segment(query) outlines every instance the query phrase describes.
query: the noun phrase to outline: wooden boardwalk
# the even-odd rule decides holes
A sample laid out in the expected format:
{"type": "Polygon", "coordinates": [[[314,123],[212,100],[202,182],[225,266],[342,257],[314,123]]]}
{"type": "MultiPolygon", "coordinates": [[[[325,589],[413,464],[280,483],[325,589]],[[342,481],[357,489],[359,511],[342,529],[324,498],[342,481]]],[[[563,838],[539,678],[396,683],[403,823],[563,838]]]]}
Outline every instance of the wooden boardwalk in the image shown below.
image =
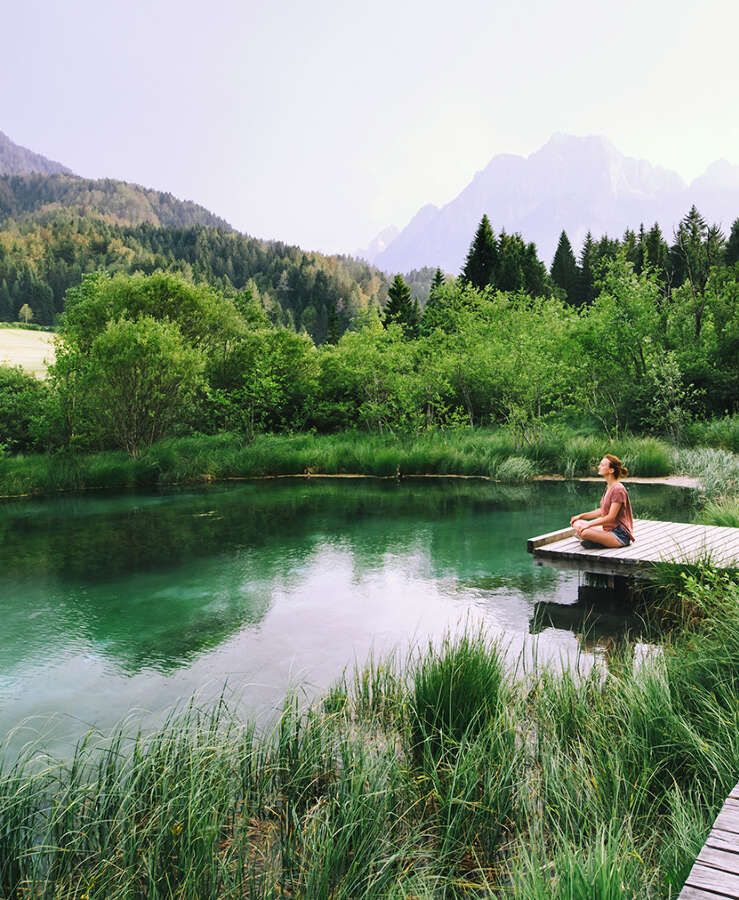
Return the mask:
{"type": "Polygon", "coordinates": [[[739,900],[739,785],[738,783],[729,796],[714,823],[713,828],[699,855],[677,900],[739,900]]]}
{"type": "Polygon", "coordinates": [[[613,575],[637,575],[651,564],[661,561],[686,563],[709,559],[715,565],[722,568],[739,568],[739,528],[712,526],[645,520],[634,520],[635,541],[629,547],[584,549],[572,528],[565,529],[529,539],[526,548],[532,554],[536,563],[576,569],[596,574],[613,575]]]}

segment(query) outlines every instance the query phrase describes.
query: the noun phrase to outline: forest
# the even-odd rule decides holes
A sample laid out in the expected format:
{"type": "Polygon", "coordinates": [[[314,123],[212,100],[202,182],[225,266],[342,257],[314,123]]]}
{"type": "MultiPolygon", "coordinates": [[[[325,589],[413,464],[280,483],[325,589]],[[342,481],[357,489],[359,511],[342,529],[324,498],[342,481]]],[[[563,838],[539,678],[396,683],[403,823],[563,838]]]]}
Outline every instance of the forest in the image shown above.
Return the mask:
{"type": "MultiPolygon", "coordinates": [[[[56,363],[43,383],[5,366],[0,387],[0,422],[6,451],[125,449],[131,456],[166,436],[236,432],[249,441],[258,433],[329,432],[357,429],[380,435],[505,424],[523,445],[535,441],[545,425],[554,421],[586,423],[612,437],[629,431],[663,435],[679,443],[692,420],[736,414],[739,395],[739,265],[736,260],[738,224],[727,242],[692,209],[681,223],[674,246],[659,245],[655,266],[648,251],[635,261],[628,241],[596,246],[591,299],[576,303],[557,281],[559,263],[566,260],[581,290],[588,270],[560,249],[549,274],[534,260],[521,239],[494,236],[486,218],[477,229],[462,274],[453,280],[436,271],[428,300],[421,309],[401,275],[392,280],[383,310],[378,309],[378,285],[368,266],[355,262],[355,271],[368,279],[356,305],[351,331],[338,316],[338,300],[326,310],[326,339],[319,345],[309,332],[275,323],[256,278],[274,278],[285,260],[295,280],[309,268],[308,256],[283,247],[265,251],[258,242],[206,229],[101,228],[80,222],[73,233],[56,220],[45,227],[54,240],[43,245],[40,224],[19,235],[30,258],[44,259],[43,247],[55,246],[53,258],[71,268],[85,252],[126,260],[123,234],[151,254],[151,271],[82,272],[80,283],[65,290],[56,363]],[[235,281],[224,275],[221,288],[191,278],[197,266],[231,266],[235,281]],[[504,285],[511,270],[544,284],[539,296],[504,285]],[[189,255],[188,270],[167,273],[159,264],[175,257],[184,264],[189,255]],[[512,247],[522,251],[518,266],[510,266],[512,247]],[[223,246],[243,253],[220,256],[223,246]],[[234,288],[253,272],[242,291],[234,288]]],[[[319,268],[312,270],[314,296],[330,297],[328,276],[319,268]]],[[[334,285],[349,284],[348,269],[336,269],[334,285]]]]}

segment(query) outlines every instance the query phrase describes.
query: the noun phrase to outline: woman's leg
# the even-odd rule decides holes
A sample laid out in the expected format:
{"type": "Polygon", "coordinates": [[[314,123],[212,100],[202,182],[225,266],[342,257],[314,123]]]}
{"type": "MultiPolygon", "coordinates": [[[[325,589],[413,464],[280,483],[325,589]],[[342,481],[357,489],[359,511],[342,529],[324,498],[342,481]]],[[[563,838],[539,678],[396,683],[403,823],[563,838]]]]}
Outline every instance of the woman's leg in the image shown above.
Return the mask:
{"type": "Polygon", "coordinates": [[[590,541],[601,545],[605,547],[614,548],[624,546],[618,538],[610,531],[605,531],[601,526],[598,526],[585,529],[581,532],[580,539],[590,541]]]}

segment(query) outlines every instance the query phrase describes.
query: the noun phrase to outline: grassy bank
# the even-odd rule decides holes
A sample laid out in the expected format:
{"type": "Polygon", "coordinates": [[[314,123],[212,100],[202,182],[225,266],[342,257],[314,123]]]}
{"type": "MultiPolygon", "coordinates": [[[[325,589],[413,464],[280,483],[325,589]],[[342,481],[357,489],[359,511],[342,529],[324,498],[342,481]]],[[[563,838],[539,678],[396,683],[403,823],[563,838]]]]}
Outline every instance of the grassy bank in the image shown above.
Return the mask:
{"type": "Polygon", "coordinates": [[[510,676],[497,645],[480,634],[465,634],[403,660],[374,661],[343,678],[307,712],[289,699],[273,735],[258,735],[221,707],[205,714],[191,708],[149,738],[115,738],[101,749],[82,744],[70,764],[61,765],[30,752],[0,773],[0,895],[5,897],[106,898],[424,898],[487,897],[561,900],[676,897],[717,812],[739,772],[739,582],[704,569],[681,583],[682,610],[690,611],[679,632],[639,665],[628,643],[612,657],[607,678],[599,668],[585,678],[571,671],[510,676]]]}
{"type": "Polygon", "coordinates": [[[358,474],[384,477],[402,475],[459,475],[482,476],[504,481],[525,481],[537,475],[558,474],[568,477],[591,474],[604,452],[613,452],[623,458],[634,476],[662,476],[674,472],[674,455],[671,446],[654,438],[627,437],[614,441],[598,435],[583,436],[561,429],[546,430],[537,442],[521,445],[509,429],[500,428],[484,430],[463,430],[431,433],[414,437],[370,435],[358,432],[334,434],[261,435],[248,445],[236,434],[168,439],[157,444],[134,460],[121,451],[81,454],[32,455],[0,458],[0,494],[7,496],[35,492],[145,486],[231,478],[305,474],[358,474]]]}

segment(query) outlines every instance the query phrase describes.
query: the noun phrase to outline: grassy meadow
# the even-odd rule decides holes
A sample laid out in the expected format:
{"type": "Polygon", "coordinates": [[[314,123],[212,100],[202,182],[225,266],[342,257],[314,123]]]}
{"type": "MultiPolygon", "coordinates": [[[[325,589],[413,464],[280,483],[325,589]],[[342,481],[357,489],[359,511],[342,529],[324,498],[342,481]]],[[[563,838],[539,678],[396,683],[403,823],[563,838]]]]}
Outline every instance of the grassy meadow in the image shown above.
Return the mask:
{"type": "Polygon", "coordinates": [[[150,737],[118,734],[100,743],[89,734],[68,763],[49,759],[35,746],[0,769],[0,896],[17,898],[271,898],[505,898],[555,900],[675,898],[739,770],[739,580],[704,566],[690,573],[656,573],[663,583],[644,606],[657,630],[672,622],[653,651],[639,658],[628,639],[610,655],[608,669],[512,672],[505,668],[500,646],[484,634],[467,631],[402,658],[375,659],[345,674],[320,701],[308,706],[289,696],[274,731],[263,734],[237,719],[223,704],[206,712],[191,704],[150,737]]]}
{"type": "Polygon", "coordinates": [[[7,326],[0,322],[0,365],[22,366],[25,371],[33,374],[38,378],[45,378],[47,367],[54,362],[55,354],[53,341],[54,335],[46,331],[36,330],[7,326]]]}

